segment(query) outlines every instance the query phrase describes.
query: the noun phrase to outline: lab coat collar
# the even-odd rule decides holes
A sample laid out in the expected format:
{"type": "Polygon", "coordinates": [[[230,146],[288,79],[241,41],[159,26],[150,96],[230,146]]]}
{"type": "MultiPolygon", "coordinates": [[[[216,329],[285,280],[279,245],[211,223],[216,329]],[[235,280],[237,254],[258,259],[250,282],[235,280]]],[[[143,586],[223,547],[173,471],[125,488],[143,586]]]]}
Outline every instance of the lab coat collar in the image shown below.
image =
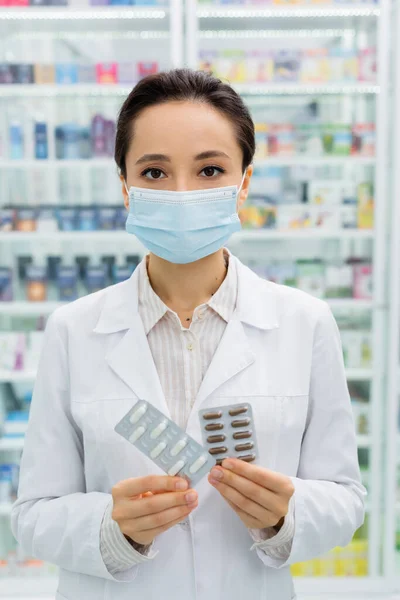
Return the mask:
{"type": "MultiPolygon", "coordinates": [[[[279,328],[277,308],[276,288],[273,284],[259,278],[256,274],[243,264],[231,254],[230,259],[235,262],[238,280],[238,293],[236,310],[233,317],[243,323],[264,330],[279,328]]],[[[136,269],[128,281],[109,287],[104,293],[105,300],[94,332],[100,334],[107,334],[130,329],[136,325],[138,317],[138,297],[139,269],[136,269]]]]}

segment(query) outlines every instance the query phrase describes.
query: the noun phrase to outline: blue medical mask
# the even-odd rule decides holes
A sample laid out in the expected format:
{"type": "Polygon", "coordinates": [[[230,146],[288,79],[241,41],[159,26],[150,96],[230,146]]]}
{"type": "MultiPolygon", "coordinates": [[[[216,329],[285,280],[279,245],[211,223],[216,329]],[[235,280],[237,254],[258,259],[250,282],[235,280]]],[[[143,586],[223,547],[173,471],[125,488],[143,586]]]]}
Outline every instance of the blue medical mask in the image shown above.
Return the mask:
{"type": "Polygon", "coordinates": [[[172,263],[185,264],[197,261],[221,249],[233,233],[242,229],[237,210],[237,200],[244,181],[244,175],[240,186],[231,186],[191,191],[178,191],[156,190],[134,187],[126,188],[129,195],[129,213],[126,225],[127,232],[135,235],[150,252],[172,263]]]}

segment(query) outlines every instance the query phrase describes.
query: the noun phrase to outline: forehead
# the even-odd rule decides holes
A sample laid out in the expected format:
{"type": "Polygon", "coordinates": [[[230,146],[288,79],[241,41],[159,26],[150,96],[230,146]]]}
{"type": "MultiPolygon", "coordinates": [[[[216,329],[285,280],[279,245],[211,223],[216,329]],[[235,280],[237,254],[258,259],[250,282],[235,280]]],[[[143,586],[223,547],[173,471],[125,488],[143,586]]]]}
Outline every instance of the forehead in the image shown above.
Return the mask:
{"type": "Polygon", "coordinates": [[[148,107],[140,114],[135,122],[131,149],[135,152],[146,152],[163,151],[167,153],[169,149],[180,149],[190,144],[194,155],[197,150],[201,151],[209,148],[225,150],[229,148],[231,156],[236,150],[240,155],[240,149],[236,139],[234,126],[230,119],[222,113],[206,103],[202,102],[188,101],[179,102],[175,101],[148,107]]]}

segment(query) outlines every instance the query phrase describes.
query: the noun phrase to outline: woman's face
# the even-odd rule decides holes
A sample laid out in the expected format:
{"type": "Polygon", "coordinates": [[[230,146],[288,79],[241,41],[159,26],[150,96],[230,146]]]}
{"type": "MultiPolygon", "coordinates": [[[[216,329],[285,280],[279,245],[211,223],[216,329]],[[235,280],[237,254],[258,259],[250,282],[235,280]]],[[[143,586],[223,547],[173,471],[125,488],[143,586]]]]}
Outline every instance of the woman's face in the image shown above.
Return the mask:
{"type": "MultiPolygon", "coordinates": [[[[242,151],[237,141],[233,125],[226,117],[206,103],[186,101],[176,101],[150,107],[143,111],[135,122],[133,139],[126,157],[127,187],[133,186],[152,189],[182,191],[204,189],[234,185],[240,185],[243,176],[242,169],[242,151]]],[[[253,167],[248,167],[238,203],[238,210],[247,198],[249,183],[253,167]]],[[[129,208],[128,194],[123,184],[125,207],[129,208]]]]}

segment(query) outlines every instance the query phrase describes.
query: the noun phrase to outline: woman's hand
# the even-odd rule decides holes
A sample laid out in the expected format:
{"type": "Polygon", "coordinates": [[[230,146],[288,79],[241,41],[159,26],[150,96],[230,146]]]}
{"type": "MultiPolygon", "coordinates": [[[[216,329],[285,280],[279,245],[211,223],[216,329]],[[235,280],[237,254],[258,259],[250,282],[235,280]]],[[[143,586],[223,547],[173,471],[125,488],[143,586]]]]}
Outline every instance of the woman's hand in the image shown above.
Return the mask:
{"type": "Polygon", "coordinates": [[[113,503],[112,519],[117,522],[123,534],[139,544],[146,545],[150,544],[156,536],[182,521],[197,507],[198,501],[197,492],[192,489],[188,490],[188,484],[184,479],[176,477],[155,475],[124,480],[115,485],[112,489],[113,503]]]}
{"type": "Polygon", "coordinates": [[[209,481],[219,492],[233,509],[248,528],[255,529],[262,529],[282,525],[284,518],[287,514],[290,499],[294,493],[294,487],[290,478],[281,474],[232,458],[223,461],[222,467],[214,467],[209,474],[209,481]]]}

